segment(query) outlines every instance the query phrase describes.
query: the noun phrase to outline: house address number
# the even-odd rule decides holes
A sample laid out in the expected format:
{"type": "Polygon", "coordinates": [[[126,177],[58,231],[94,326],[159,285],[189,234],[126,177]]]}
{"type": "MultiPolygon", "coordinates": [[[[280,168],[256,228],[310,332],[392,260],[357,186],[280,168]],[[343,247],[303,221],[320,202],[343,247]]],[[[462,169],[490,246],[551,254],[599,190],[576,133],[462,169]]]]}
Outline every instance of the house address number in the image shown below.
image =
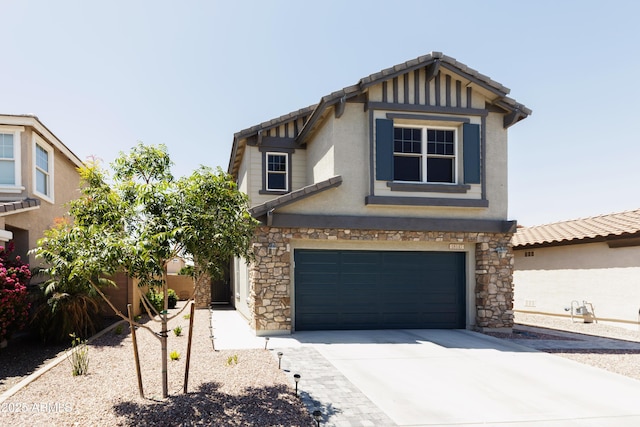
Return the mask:
{"type": "Polygon", "coordinates": [[[463,250],[465,249],[465,245],[463,244],[458,244],[452,243],[450,244],[449,245],[449,249],[452,250],[463,250]]]}

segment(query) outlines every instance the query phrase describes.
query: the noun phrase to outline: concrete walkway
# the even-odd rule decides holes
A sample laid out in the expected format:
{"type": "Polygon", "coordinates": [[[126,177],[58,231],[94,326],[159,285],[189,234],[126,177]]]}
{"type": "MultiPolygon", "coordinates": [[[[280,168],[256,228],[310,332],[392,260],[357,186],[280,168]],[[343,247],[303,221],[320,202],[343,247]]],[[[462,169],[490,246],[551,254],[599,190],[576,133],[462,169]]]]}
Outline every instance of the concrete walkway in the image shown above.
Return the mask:
{"type": "MultiPolygon", "coordinates": [[[[300,373],[299,392],[310,410],[317,408],[323,412],[324,426],[527,426],[640,426],[640,382],[514,343],[465,330],[394,330],[390,331],[341,331],[301,332],[285,337],[271,337],[267,344],[270,350],[283,352],[283,367],[291,374],[300,373]]],[[[212,320],[216,349],[265,347],[265,338],[256,338],[240,315],[233,311],[213,311],[212,320]]],[[[594,338],[585,345],[604,349],[611,345],[622,345],[629,349],[640,350],[640,344],[594,338]]],[[[522,340],[532,344],[540,345],[540,340],[522,340]]]]}

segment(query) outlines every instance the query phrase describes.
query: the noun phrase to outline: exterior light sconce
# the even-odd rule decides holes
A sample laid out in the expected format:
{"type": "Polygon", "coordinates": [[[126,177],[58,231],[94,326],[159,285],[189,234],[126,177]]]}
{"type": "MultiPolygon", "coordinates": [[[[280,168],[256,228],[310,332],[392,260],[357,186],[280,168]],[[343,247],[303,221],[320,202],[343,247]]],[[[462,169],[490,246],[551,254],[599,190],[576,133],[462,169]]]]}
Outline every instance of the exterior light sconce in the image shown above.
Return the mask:
{"type": "Polygon", "coordinates": [[[508,252],[508,249],[505,247],[497,247],[496,250],[497,253],[500,258],[505,258],[508,252]]]}
{"type": "Polygon", "coordinates": [[[269,255],[275,255],[277,250],[277,248],[276,244],[272,242],[273,243],[269,243],[268,247],[268,251],[269,255]]]}
{"type": "Polygon", "coordinates": [[[300,380],[301,376],[300,374],[294,374],[293,377],[294,377],[295,385],[295,389],[296,397],[298,394],[298,384],[300,380]]]}
{"type": "Polygon", "coordinates": [[[322,412],[319,410],[317,409],[313,411],[312,415],[317,424],[318,427],[320,426],[320,422],[322,419],[322,412]]]}
{"type": "Polygon", "coordinates": [[[277,353],[278,359],[278,368],[281,369],[281,361],[283,356],[283,352],[279,352],[277,353]]]}

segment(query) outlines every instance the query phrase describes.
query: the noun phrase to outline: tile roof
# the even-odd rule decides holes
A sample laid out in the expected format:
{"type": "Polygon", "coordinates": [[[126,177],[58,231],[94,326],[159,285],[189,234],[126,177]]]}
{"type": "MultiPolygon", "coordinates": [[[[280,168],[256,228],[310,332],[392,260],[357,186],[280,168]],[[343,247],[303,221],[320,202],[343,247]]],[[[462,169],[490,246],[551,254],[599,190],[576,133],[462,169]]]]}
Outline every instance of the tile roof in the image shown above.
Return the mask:
{"type": "Polygon", "coordinates": [[[603,238],[628,234],[640,233],[640,209],[592,217],[518,229],[513,238],[513,247],[532,245],[550,244],[578,240],[598,238],[603,238]]]}
{"type": "Polygon", "coordinates": [[[0,201],[0,215],[7,214],[18,213],[19,211],[40,206],[40,199],[35,199],[28,198],[24,199],[10,201],[0,201]]]}

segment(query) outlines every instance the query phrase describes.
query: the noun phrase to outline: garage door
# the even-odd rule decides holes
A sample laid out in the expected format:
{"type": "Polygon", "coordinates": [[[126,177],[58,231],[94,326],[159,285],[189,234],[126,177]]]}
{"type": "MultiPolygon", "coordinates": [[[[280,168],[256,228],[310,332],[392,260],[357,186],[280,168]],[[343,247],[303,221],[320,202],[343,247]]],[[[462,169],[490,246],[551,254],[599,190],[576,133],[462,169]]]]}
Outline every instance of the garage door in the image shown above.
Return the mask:
{"type": "Polygon", "coordinates": [[[323,250],[296,250],[294,254],[295,264],[295,330],[378,329],[390,329],[429,328],[448,329],[465,327],[465,254],[451,252],[357,251],[323,250]]]}

